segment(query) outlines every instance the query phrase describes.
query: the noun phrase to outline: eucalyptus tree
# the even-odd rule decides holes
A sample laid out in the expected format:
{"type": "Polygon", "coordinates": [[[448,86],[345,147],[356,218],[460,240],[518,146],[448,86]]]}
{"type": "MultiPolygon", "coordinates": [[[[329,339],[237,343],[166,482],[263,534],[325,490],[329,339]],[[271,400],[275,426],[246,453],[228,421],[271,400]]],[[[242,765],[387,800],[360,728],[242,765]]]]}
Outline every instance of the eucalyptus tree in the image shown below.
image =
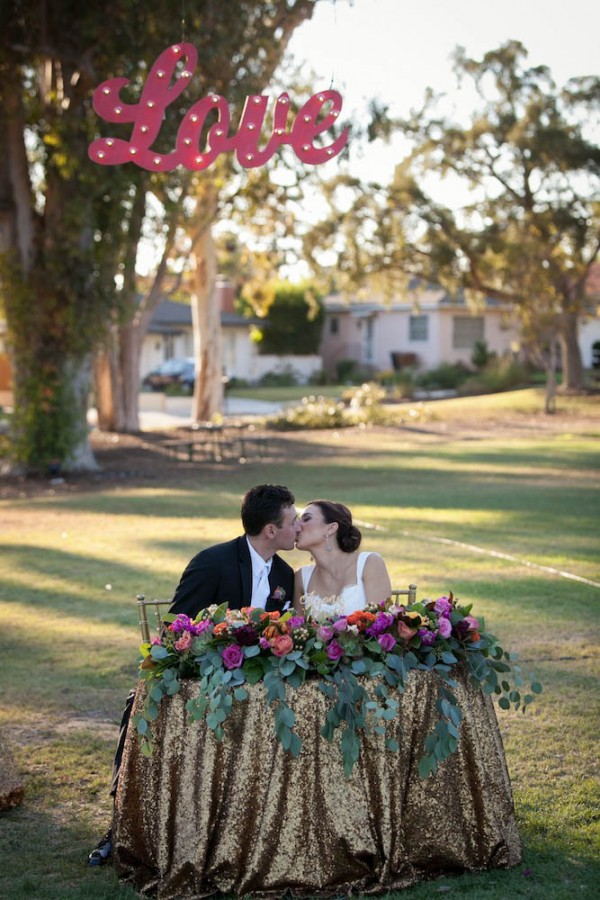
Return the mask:
{"type": "MultiPolygon", "coordinates": [[[[293,29],[311,15],[317,0],[237,0],[233,16],[231,4],[200,0],[187,6],[185,23],[167,0],[109,0],[101,5],[63,0],[6,0],[0,12],[0,123],[5,141],[0,176],[0,283],[14,370],[15,412],[13,418],[14,457],[28,469],[43,469],[51,462],[66,469],[92,468],[95,464],[89,445],[86,418],[92,355],[103,339],[113,359],[127,355],[125,331],[135,324],[135,261],[139,240],[148,218],[148,197],[155,189],[167,214],[157,227],[165,242],[164,269],[191,191],[209,204],[208,213],[198,215],[204,224],[210,220],[213,175],[209,171],[191,176],[179,170],[161,175],[128,166],[106,167],[89,162],[88,149],[100,126],[91,104],[92,89],[111,75],[130,79],[131,100],[136,101],[150,61],[168,46],[185,38],[199,49],[200,66],[187,88],[196,99],[212,89],[236,103],[244,94],[260,92],[281,58],[293,29]]],[[[157,148],[171,149],[182,110],[178,103],[166,110],[157,148]]],[[[154,291],[142,311],[147,316],[160,290],[161,269],[154,291]]]]}
{"type": "Polygon", "coordinates": [[[551,350],[557,339],[561,344],[565,387],[578,389],[583,385],[583,371],[577,335],[578,320],[586,308],[586,284],[600,248],[600,150],[597,144],[600,79],[594,77],[573,78],[559,91],[546,66],[526,67],[527,50],[514,40],[474,61],[459,48],[455,54],[455,70],[461,83],[475,89],[474,107],[467,120],[457,121],[444,112],[444,101],[429,91],[423,107],[406,119],[392,119],[383,108],[374,108],[371,137],[402,133],[411,143],[411,152],[398,164],[391,185],[362,184],[355,179],[339,179],[329,186],[333,214],[313,230],[306,247],[314,259],[325,246],[336,250],[338,279],[354,285],[376,278],[390,286],[415,276],[442,285],[451,292],[463,291],[474,303],[491,296],[512,304],[521,321],[524,341],[535,348],[550,368],[551,350]],[[453,202],[443,199],[449,183],[453,190],[453,202]]]}

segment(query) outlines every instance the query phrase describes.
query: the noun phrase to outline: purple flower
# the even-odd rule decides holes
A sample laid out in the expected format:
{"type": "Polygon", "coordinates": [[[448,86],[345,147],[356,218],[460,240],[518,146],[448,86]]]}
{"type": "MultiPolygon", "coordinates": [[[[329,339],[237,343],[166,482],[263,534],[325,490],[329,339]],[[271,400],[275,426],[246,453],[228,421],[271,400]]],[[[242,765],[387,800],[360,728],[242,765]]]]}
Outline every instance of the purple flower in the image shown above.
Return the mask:
{"type": "Polygon", "coordinates": [[[381,634],[393,624],[394,620],[394,616],[385,612],[377,614],[377,618],[367,630],[368,635],[376,637],[381,634]]]}
{"type": "Polygon", "coordinates": [[[205,619],[195,625],[190,629],[197,635],[202,634],[212,628],[212,624],[210,620],[205,619]]]}
{"type": "Polygon", "coordinates": [[[448,597],[443,596],[437,599],[435,603],[433,608],[436,613],[440,616],[449,617],[452,611],[452,605],[448,597]]]}
{"type": "Polygon", "coordinates": [[[259,645],[262,650],[270,649],[271,646],[270,643],[268,639],[262,636],[261,636],[259,640],[259,645]]]}
{"type": "Polygon", "coordinates": [[[391,634],[387,633],[381,635],[377,638],[378,642],[382,648],[386,652],[391,652],[396,644],[395,638],[391,634]]]}
{"type": "Polygon", "coordinates": [[[180,633],[185,630],[186,630],[191,632],[194,626],[191,619],[186,614],[179,614],[173,622],[167,627],[171,632],[180,633]]]}
{"type": "Polygon", "coordinates": [[[419,629],[418,634],[421,639],[423,645],[430,646],[434,644],[437,636],[437,632],[433,632],[426,629],[419,629]]]}
{"type": "Polygon", "coordinates": [[[257,633],[252,625],[248,624],[236,628],[233,633],[234,640],[241,646],[249,646],[257,644],[259,640],[257,633]]]}
{"type": "Polygon", "coordinates": [[[335,633],[333,628],[325,625],[321,625],[317,630],[317,636],[322,643],[326,643],[333,638],[335,633]]]}
{"type": "Polygon", "coordinates": [[[288,619],[287,623],[289,628],[293,630],[297,628],[305,626],[305,618],[302,616],[293,616],[288,619]]]}
{"type": "Polygon", "coordinates": [[[240,667],[244,659],[244,653],[242,648],[236,644],[229,644],[222,652],[223,663],[227,669],[234,669],[240,667]]]}
{"type": "Polygon", "coordinates": [[[346,631],[348,627],[347,622],[347,617],[342,617],[333,622],[331,627],[338,633],[346,631]]]}
{"type": "Polygon", "coordinates": [[[440,634],[443,638],[447,638],[451,635],[452,628],[450,620],[442,615],[438,619],[438,629],[440,634]]]}
{"type": "Polygon", "coordinates": [[[327,655],[331,661],[336,661],[340,659],[344,652],[343,648],[338,641],[334,639],[328,644],[327,651],[327,655]]]}

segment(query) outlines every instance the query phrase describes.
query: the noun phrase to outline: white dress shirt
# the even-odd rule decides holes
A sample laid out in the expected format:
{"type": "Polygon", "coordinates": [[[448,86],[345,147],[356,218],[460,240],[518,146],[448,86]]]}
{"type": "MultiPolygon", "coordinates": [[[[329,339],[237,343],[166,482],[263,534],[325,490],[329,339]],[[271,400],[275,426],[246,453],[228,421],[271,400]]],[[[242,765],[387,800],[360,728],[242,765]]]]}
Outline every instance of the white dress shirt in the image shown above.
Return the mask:
{"type": "Polygon", "coordinates": [[[268,579],[272,564],[272,559],[266,561],[256,552],[246,535],[251,558],[253,578],[252,579],[252,593],[250,605],[254,607],[259,607],[264,609],[268,598],[270,595],[270,587],[268,579]]]}

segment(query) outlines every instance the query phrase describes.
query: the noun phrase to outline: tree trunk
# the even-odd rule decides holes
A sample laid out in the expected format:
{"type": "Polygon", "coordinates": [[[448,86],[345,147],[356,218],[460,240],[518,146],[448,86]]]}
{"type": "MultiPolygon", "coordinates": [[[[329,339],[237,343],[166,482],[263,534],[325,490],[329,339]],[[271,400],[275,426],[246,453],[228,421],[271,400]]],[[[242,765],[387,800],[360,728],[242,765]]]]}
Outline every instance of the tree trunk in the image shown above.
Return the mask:
{"type": "Polygon", "coordinates": [[[556,410],[556,404],[557,382],[556,376],[557,356],[557,351],[556,340],[551,340],[550,347],[547,359],[546,372],[545,411],[546,415],[554,414],[556,410]]]}
{"type": "Polygon", "coordinates": [[[578,313],[566,311],[561,318],[561,326],[559,337],[562,353],[563,387],[568,390],[581,391],[584,386],[584,371],[578,337],[578,313]]]}
{"type": "Polygon", "coordinates": [[[77,472],[89,472],[98,471],[99,467],[93,453],[89,439],[89,433],[87,422],[91,381],[91,356],[79,363],[69,367],[68,382],[72,387],[75,410],[75,427],[78,432],[78,438],[74,447],[67,455],[63,463],[64,471],[77,472]]]}
{"type": "Polygon", "coordinates": [[[192,317],[194,332],[194,352],[196,367],[196,376],[191,418],[196,422],[209,421],[222,414],[223,402],[221,323],[218,295],[215,289],[216,277],[216,255],[210,225],[201,232],[194,245],[195,267],[195,290],[192,296],[192,317]]]}
{"type": "Polygon", "coordinates": [[[118,338],[114,327],[109,333],[107,342],[96,354],[94,362],[94,375],[98,420],[97,424],[100,431],[117,432],[124,430],[125,413],[123,405],[121,392],[114,389],[119,378],[118,363],[115,344],[118,338]]]}

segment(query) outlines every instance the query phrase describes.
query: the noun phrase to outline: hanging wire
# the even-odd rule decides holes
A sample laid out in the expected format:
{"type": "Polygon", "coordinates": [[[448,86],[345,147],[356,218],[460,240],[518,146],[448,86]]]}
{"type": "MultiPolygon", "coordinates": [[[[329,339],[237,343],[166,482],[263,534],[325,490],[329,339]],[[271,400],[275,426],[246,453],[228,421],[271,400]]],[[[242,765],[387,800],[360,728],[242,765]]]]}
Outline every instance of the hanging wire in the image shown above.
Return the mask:
{"type": "MultiPolygon", "coordinates": [[[[337,32],[337,0],[333,0],[333,29],[334,33],[337,32]]],[[[335,77],[335,66],[333,66],[331,76],[330,86],[329,90],[333,89],[335,77]]]]}
{"type": "Polygon", "coordinates": [[[181,38],[182,44],[186,39],[186,4],[185,0],[182,0],[181,11],[181,38]]]}

